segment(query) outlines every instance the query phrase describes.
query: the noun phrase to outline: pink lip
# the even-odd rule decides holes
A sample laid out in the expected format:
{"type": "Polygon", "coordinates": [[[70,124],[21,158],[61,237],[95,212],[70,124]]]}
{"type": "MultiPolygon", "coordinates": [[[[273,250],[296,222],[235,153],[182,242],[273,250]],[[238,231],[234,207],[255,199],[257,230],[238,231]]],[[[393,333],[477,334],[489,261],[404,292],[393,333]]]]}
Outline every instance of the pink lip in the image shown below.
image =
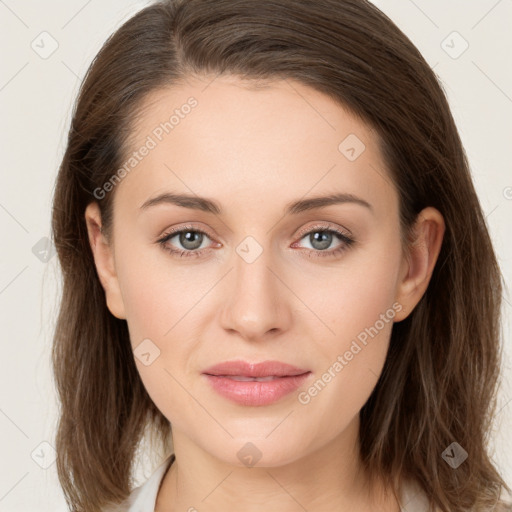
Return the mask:
{"type": "Polygon", "coordinates": [[[239,404],[251,406],[258,406],[267,405],[276,401],[297,389],[311,373],[311,371],[299,368],[277,361],[268,361],[253,364],[240,360],[221,363],[213,366],[203,372],[213,389],[223,396],[239,404]],[[276,377],[268,381],[238,381],[229,377],[262,377],[276,377]]]}

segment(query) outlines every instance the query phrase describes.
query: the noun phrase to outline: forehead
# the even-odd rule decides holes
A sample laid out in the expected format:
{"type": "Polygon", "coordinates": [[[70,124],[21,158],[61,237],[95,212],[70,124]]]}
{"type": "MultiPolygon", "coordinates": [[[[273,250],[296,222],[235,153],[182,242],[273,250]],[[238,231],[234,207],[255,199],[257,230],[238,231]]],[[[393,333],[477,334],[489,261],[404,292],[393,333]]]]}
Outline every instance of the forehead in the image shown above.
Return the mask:
{"type": "Polygon", "coordinates": [[[220,198],[250,190],[255,200],[263,201],[265,196],[285,202],[302,195],[333,191],[363,195],[373,200],[395,201],[396,196],[381,157],[377,132],[329,97],[299,82],[288,80],[265,82],[244,81],[238,77],[223,77],[189,78],[184,82],[155,91],[146,98],[134,123],[129,152],[137,151],[145,146],[150,147],[138,161],[121,185],[140,206],[143,196],[168,189],[177,189],[220,198]]]}
{"type": "MultiPolygon", "coordinates": [[[[260,139],[264,136],[277,142],[284,142],[286,147],[293,146],[294,142],[312,142],[308,146],[318,147],[318,143],[323,141],[329,146],[349,131],[370,142],[369,138],[377,140],[377,134],[361,120],[349,112],[346,108],[323,93],[294,80],[251,81],[233,76],[205,77],[188,77],[175,85],[153,91],[144,99],[134,124],[134,135],[140,140],[151,132],[159,139],[158,127],[170,121],[166,131],[163,125],[164,138],[171,133],[175,137],[183,131],[182,125],[192,128],[202,143],[218,138],[213,128],[220,129],[235,140],[244,140],[249,143],[249,137],[260,139]]],[[[248,150],[251,144],[245,144],[248,150]]]]}

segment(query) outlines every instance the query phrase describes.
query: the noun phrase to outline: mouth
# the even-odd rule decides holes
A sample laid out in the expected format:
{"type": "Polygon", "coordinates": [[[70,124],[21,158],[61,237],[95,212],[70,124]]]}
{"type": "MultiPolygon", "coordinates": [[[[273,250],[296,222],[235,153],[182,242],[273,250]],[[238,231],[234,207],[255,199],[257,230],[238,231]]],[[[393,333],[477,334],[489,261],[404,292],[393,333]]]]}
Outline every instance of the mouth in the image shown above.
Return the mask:
{"type": "Polygon", "coordinates": [[[261,378],[265,378],[270,379],[280,377],[285,377],[301,375],[311,370],[301,368],[285,363],[278,361],[265,361],[257,363],[252,363],[241,360],[235,360],[233,361],[228,361],[217,364],[205,370],[203,373],[208,375],[229,377],[250,378],[248,379],[261,378]]]}
{"type": "Polygon", "coordinates": [[[255,377],[241,376],[229,375],[210,375],[213,376],[222,377],[230,379],[235,381],[246,382],[265,382],[272,381],[276,379],[288,377],[289,376],[277,376],[255,377]]]}
{"type": "Polygon", "coordinates": [[[250,363],[238,360],[221,363],[207,369],[203,374],[213,389],[222,396],[238,404],[248,406],[258,406],[269,405],[291,393],[301,386],[312,372],[308,370],[277,361],[267,361],[260,363],[250,363]]]}

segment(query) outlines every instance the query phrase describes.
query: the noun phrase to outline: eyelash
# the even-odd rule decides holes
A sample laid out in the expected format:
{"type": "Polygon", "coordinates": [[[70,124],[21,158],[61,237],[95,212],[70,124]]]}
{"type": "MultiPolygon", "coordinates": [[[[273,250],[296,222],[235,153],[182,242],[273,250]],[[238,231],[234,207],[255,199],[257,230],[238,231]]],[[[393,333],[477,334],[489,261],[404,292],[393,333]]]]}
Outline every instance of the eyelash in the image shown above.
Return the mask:
{"type": "MultiPolygon", "coordinates": [[[[355,243],[355,239],[347,235],[337,228],[329,224],[317,225],[304,232],[299,235],[299,240],[301,240],[306,236],[318,232],[334,233],[344,243],[339,247],[329,251],[324,251],[305,248],[301,249],[314,253],[314,257],[333,257],[342,253],[351,247],[355,243]]],[[[191,225],[187,225],[167,233],[157,241],[162,247],[166,251],[177,257],[199,257],[208,249],[192,250],[178,250],[169,248],[166,244],[170,239],[182,233],[189,232],[199,233],[205,235],[211,239],[208,233],[191,225]]]]}

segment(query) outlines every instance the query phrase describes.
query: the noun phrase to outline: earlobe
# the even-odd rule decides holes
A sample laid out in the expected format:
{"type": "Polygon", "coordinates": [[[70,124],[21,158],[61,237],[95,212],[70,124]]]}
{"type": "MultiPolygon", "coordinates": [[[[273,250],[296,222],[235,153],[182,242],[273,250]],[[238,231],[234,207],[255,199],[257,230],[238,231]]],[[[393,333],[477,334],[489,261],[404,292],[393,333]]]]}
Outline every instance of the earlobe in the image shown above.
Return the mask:
{"type": "Polygon", "coordinates": [[[415,238],[403,258],[397,291],[396,300],[401,304],[403,309],[395,316],[395,322],[405,319],[413,310],[419,302],[426,291],[439,255],[445,231],[445,225],[443,217],[439,211],[432,207],[427,207],[419,213],[414,229],[415,238]]]}
{"type": "Polygon", "coordinates": [[[115,268],[113,250],[112,244],[106,238],[102,232],[101,215],[99,206],[95,201],[86,207],[85,213],[85,217],[88,233],[89,241],[93,255],[98,276],[105,293],[107,306],[110,312],[117,318],[122,319],[126,319],[124,305],[115,268]]]}

